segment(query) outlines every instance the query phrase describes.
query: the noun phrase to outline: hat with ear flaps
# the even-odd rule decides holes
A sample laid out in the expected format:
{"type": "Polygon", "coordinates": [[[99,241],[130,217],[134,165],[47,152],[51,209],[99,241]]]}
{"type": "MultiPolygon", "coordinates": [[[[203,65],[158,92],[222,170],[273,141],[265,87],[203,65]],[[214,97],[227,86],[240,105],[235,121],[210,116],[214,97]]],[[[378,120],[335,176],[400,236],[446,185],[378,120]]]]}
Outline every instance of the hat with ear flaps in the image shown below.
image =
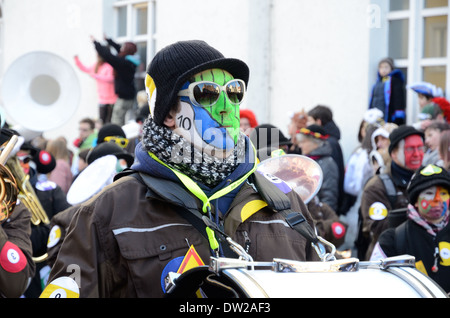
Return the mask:
{"type": "Polygon", "coordinates": [[[450,175],[448,171],[442,167],[431,164],[420,167],[412,176],[409,183],[407,187],[407,192],[409,201],[413,204],[416,203],[419,194],[426,189],[435,186],[441,186],[445,188],[450,191],[450,175]]]}
{"type": "Polygon", "coordinates": [[[230,58],[226,58],[216,49],[212,47],[205,42],[200,40],[191,40],[189,41],[180,41],[170,45],[160,50],[155,56],[148,67],[145,83],[146,89],[149,99],[150,113],[156,123],[160,126],[172,107],[177,103],[177,94],[188,79],[198,73],[208,69],[219,68],[227,71],[235,78],[243,80],[247,86],[249,77],[249,68],[244,62],[238,59],[230,58]]]}

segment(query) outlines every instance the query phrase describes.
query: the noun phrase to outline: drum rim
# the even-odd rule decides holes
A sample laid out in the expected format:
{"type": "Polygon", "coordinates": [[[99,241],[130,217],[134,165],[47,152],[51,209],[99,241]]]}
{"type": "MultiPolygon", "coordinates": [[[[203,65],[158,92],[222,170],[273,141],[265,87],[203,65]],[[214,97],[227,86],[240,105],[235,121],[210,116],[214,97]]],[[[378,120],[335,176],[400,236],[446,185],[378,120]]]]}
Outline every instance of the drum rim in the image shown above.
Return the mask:
{"type": "Polygon", "coordinates": [[[409,267],[392,267],[387,269],[387,271],[398,277],[413,287],[416,292],[423,298],[436,298],[440,297],[447,298],[447,293],[433,280],[416,269],[409,267]]]}
{"type": "Polygon", "coordinates": [[[224,269],[222,274],[239,286],[242,292],[249,298],[269,298],[269,296],[259,283],[251,276],[248,272],[241,269],[224,269]]]}

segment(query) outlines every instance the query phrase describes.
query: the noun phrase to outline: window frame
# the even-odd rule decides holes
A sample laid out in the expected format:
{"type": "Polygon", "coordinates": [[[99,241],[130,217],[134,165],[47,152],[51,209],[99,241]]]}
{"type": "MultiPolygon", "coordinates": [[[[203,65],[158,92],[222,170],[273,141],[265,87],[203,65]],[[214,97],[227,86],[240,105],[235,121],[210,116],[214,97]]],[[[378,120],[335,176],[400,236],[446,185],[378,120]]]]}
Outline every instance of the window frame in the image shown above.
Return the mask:
{"type": "MultiPolygon", "coordinates": [[[[404,59],[395,59],[394,61],[397,68],[407,68],[408,71],[406,80],[409,84],[423,80],[423,68],[433,66],[446,66],[446,80],[445,87],[442,87],[447,98],[450,91],[450,41],[447,40],[447,57],[424,57],[424,19],[428,17],[441,16],[447,16],[447,38],[450,33],[450,5],[443,7],[425,8],[425,0],[410,0],[409,9],[396,11],[389,11],[389,7],[384,9],[386,9],[386,24],[388,29],[389,28],[389,22],[395,20],[408,19],[409,32],[408,45],[408,57],[404,59]]],[[[407,114],[408,122],[416,122],[418,113],[417,98],[416,94],[410,90],[407,90],[407,114]]],[[[388,52],[389,39],[387,37],[386,42],[386,47],[388,52]]],[[[389,6],[389,1],[385,4],[389,6]]],[[[389,34],[389,29],[388,30],[386,34],[389,34]]]]}
{"type": "MultiPolygon", "coordinates": [[[[129,41],[133,42],[137,44],[144,43],[147,45],[147,50],[144,63],[144,66],[146,66],[155,54],[156,28],[156,0],[117,0],[113,3],[114,15],[114,40],[120,44],[129,41]],[[137,9],[147,7],[147,29],[145,34],[136,34],[137,9]],[[123,36],[118,36],[119,28],[119,9],[124,7],[126,8],[126,34],[123,36]]],[[[141,72],[137,71],[135,75],[136,79],[140,80],[145,78],[145,68],[141,72]]]]}

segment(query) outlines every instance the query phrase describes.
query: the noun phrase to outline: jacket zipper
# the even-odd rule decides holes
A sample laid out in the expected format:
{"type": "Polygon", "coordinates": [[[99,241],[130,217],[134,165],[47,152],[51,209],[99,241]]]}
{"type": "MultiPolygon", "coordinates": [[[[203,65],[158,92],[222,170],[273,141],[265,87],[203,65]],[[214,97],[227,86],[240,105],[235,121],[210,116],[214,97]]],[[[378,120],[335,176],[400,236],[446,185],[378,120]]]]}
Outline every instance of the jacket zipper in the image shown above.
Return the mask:
{"type": "Polygon", "coordinates": [[[243,233],[245,241],[244,246],[246,252],[247,252],[248,254],[249,250],[251,244],[251,241],[247,232],[248,231],[244,231],[243,233]]]}

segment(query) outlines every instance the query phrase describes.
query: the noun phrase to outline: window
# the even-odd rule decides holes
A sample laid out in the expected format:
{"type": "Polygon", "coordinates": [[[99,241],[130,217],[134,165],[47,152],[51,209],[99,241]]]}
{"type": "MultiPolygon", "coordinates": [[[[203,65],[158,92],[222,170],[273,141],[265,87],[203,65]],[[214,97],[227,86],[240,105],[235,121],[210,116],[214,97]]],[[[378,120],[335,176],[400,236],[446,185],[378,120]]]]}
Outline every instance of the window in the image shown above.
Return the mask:
{"type": "MultiPolygon", "coordinates": [[[[420,81],[427,81],[441,88],[446,93],[447,99],[450,92],[450,79],[448,71],[450,64],[448,43],[449,25],[448,21],[449,11],[449,0],[390,0],[387,9],[387,55],[394,59],[396,66],[404,72],[408,84],[420,81]]],[[[407,110],[408,122],[412,123],[417,120],[418,107],[416,94],[407,89],[407,110]]]]}
{"type": "Polygon", "coordinates": [[[144,82],[146,67],[149,61],[154,55],[155,19],[155,1],[150,0],[116,0],[113,5],[115,10],[115,32],[116,36],[115,41],[119,43],[123,43],[129,41],[136,43],[138,51],[137,52],[140,58],[141,64],[138,66],[136,74],[136,87],[138,91],[144,89],[144,82]]]}

